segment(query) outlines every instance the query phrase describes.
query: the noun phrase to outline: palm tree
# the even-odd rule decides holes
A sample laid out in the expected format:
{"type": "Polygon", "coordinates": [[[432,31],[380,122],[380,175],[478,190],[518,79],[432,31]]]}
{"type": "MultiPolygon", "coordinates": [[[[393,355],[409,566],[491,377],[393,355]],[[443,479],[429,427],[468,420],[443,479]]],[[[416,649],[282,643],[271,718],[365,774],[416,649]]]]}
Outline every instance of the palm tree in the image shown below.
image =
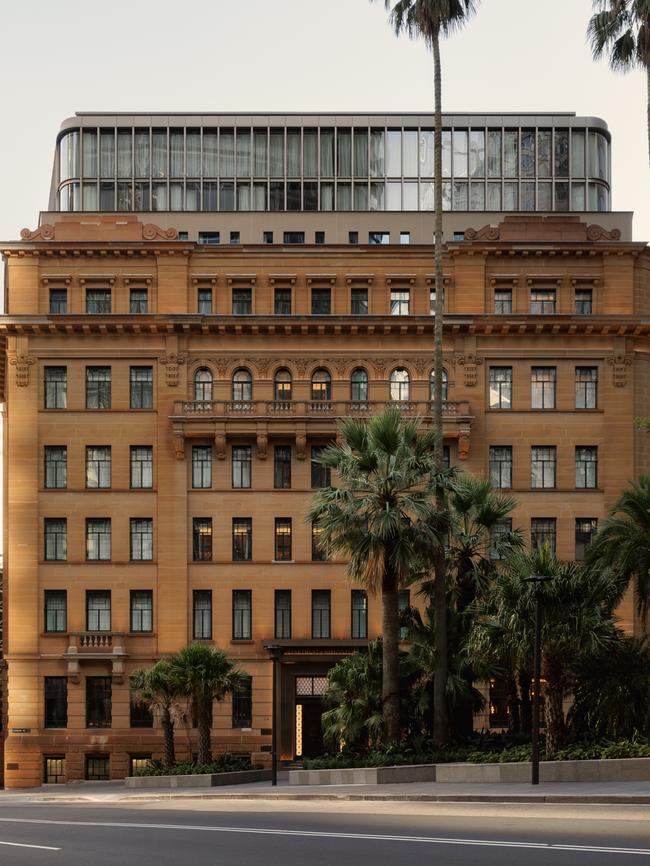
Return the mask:
{"type": "Polygon", "coordinates": [[[645,70],[647,82],[647,119],[648,155],[650,161],[650,0],[592,0],[596,11],[589,21],[588,32],[594,58],[599,59],[608,51],[610,67],[616,71],[626,72],[639,67],[645,70]]]}
{"type": "Polygon", "coordinates": [[[315,494],[307,519],[321,528],[320,544],[328,555],[342,555],[348,558],[347,572],[352,580],[381,593],[383,612],[383,648],[382,711],[387,741],[397,741],[400,736],[400,713],[398,668],[399,634],[398,591],[422,571],[424,559],[440,541],[446,528],[446,517],[433,508],[433,489],[438,478],[431,478],[435,435],[432,431],[422,432],[419,419],[404,420],[396,407],[388,407],[384,412],[368,421],[352,418],[344,420],[339,427],[342,442],[328,447],[318,459],[338,474],[337,487],[323,488],[315,494]]]}
{"type": "MultiPolygon", "coordinates": [[[[433,427],[438,436],[435,448],[435,470],[440,475],[444,467],[443,440],[443,318],[444,298],[443,265],[442,134],[442,85],[440,51],[440,39],[450,35],[462,27],[475,10],[478,0],[384,0],[385,7],[390,13],[389,18],[396,35],[405,34],[412,38],[422,38],[433,54],[435,127],[434,148],[435,178],[435,233],[434,237],[435,283],[434,362],[433,427]]],[[[434,557],[436,621],[438,625],[435,632],[436,650],[436,674],[434,684],[434,742],[441,747],[449,738],[449,724],[445,700],[448,659],[445,609],[447,594],[444,549],[440,546],[434,557]]],[[[444,510],[444,497],[442,489],[437,490],[437,506],[440,511],[444,510]]]]}
{"type": "Polygon", "coordinates": [[[154,713],[159,715],[163,731],[164,747],[162,764],[166,768],[172,767],[175,762],[174,727],[174,712],[179,694],[177,685],[171,675],[170,661],[162,658],[149,669],[139,669],[133,672],[130,679],[130,684],[137,700],[146,706],[154,713]]]}
{"type": "Polygon", "coordinates": [[[618,589],[608,572],[590,573],[579,564],[559,562],[546,546],[529,554],[518,553],[512,556],[498,574],[490,594],[474,608],[476,619],[469,643],[477,656],[481,647],[492,644],[498,646],[501,654],[512,657],[517,667],[530,670],[534,641],[535,612],[537,593],[541,595],[544,614],[542,634],[542,669],[547,753],[553,754],[564,740],[566,729],[563,703],[571,688],[571,665],[578,655],[602,651],[615,637],[611,611],[618,589]],[[532,574],[544,574],[554,578],[538,586],[524,580],[532,574]]]}
{"type": "Polygon", "coordinates": [[[650,601],[650,477],[642,476],[625,490],[613,507],[611,514],[603,523],[588,549],[586,558],[587,566],[595,573],[607,568],[619,580],[620,598],[629,584],[633,583],[637,609],[645,622],[650,601]]]}
{"type": "Polygon", "coordinates": [[[211,748],[211,719],[213,702],[221,700],[244,683],[245,674],[235,668],[234,664],[225,652],[203,643],[193,643],[183,648],[169,659],[170,675],[177,687],[180,694],[184,695],[196,713],[198,732],[198,763],[208,764],[212,761],[211,748]]]}

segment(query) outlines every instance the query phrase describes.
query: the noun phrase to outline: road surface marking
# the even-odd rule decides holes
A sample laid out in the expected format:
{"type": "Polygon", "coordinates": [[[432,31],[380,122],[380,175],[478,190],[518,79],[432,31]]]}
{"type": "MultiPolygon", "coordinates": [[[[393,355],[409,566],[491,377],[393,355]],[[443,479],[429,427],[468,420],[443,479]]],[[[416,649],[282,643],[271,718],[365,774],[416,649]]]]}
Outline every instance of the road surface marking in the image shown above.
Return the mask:
{"type": "Polygon", "coordinates": [[[265,828],[229,827],[198,825],[164,824],[121,822],[66,821],[43,819],[13,818],[0,818],[1,823],[23,823],[61,826],[94,827],[125,829],[145,829],[269,835],[378,841],[466,846],[477,846],[540,849],[550,851],[570,851],[594,853],[628,854],[650,856],[650,849],[642,849],[601,846],[574,845],[555,843],[477,839],[392,835],[365,833],[354,833],[265,828]]]}
{"type": "Polygon", "coordinates": [[[4,841],[0,841],[0,845],[26,848],[43,850],[60,851],[62,848],[49,846],[31,844],[12,842],[4,841]]]}

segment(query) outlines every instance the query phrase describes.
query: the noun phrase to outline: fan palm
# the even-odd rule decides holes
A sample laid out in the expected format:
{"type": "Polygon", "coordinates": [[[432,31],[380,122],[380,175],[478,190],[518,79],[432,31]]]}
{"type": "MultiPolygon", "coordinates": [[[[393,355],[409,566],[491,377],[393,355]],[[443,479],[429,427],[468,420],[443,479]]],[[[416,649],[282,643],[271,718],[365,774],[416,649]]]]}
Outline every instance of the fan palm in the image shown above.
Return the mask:
{"type": "Polygon", "coordinates": [[[613,507],[611,515],[605,520],[588,549],[586,559],[587,565],[594,573],[607,568],[618,580],[621,596],[631,581],[633,584],[637,608],[642,618],[646,619],[650,597],[650,477],[642,476],[623,493],[613,507]]]}
{"type": "Polygon", "coordinates": [[[164,740],[163,766],[167,768],[172,766],[175,762],[174,725],[174,712],[179,694],[179,689],[171,674],[171,667],[168,659],[161,659],[149,669],[139,669],[133,672],[130,679],[130,685],[137,701],[143,704],[160,717],[164,740]]]}
{"type": "Polygon", "coordinates": [[[588,34],[595,59],[600,59],[607,51],[611,68],[616,71],[626,72],[639,67],[645,70],[647,86],[647,119],[648,155],[650,161],[650,0],[593,0],[596,11],[589,21],[588,34]]]}
{"type": "MultiPolygon", "coordinates": [[[[443,447],[443,321],[444,295],[443,266],[442,141],[442,79],[440,53],[440,39],[450,35],[463,26],[475,10],[478,0],[384,0],[385,8],[390,12],[389,19],[396,35],[405,34],[412,38],[422,38],[432,53],[434,70],[434,102],[435,124],[434,151],[435,179],[435,230],[434,239],[435,287],[433,426],[438,435],[435,452],[435,464],[437,475],[442,473],[444,464],[443,447]]],[[[434,685],[434,742],[441,747],[448,740],[449,728],[445,699],[448,658],[445,611],[447,594],[444,549],[438,548],[434,558],[436,619],[439,625],[435,632],[436,650],[436,673],[434,685]]],[[[440,512],[444,509],[442,491],[438,490],[437,503],[440,512]]]]}
{"type": "Polygon", "coordinates": [[[318,459],[338,473],[337,487],[323,488],[315,494],[307,519],[320,527],[320,546],[330,555],[342,555],[349,559],[347,573],[352,580],[381,593],[383,617],[382,713],[387,741],[397,741],[400,736],[400,714],[398,669],[399,629],[398,591],[422,571],[424,560],[440,542],[447,527],[445,514],[436,511],[433,505],[434,487],[445,482],[448,475],[432,476],[435,435],[432,431],[422,432],[419,419],[403,420],[397,407],[390,407],[367,422],[353,418],[344,420],[340,426],[341,444],[330,445],[318,459]]]}
{"type": "Polygon", "coordinates": [[[196,713],[198,732],[198,763],[207,764],[211,762],[211,711],[213,702],[221,700],[244,683],[245,674],[235,668],[234,663],[225,652],[203,643],[193,643],[183,648],[169,659],[170,675],[177,687],[179,693],[185,696],[196,713]]]}

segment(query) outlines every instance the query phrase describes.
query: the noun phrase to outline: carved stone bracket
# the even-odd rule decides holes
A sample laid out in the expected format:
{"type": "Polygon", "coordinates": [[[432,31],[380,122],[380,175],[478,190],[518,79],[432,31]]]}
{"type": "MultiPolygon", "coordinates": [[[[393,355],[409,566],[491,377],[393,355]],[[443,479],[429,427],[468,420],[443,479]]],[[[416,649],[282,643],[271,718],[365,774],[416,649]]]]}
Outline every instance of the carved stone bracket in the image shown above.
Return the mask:
{"type": "Polygon", "coordinates": [[[477,230],[472,228],[466,229],[464,234],[465,240],[487,240],[494,241],[499,240],[499,226],[492,226],[488,224],[477,230]]]}
{"type": "Polygon", "coordinates": [[[32,231],[27,228],[23,228],[20,233],[21,239],[26,241],[41,240],[53,240],[55,237],[55,226],[48,224],[43,224],[33,231],[32,231]]]}
{"type": "Polygon", "coordinates": [[[29,369],[35,362],[35,358],[29,355],[20,352],[18,355],[10,357],[9,361],[10,365],[15,366],[16,370],[16,383],[17,387],[25,387],[29,386],[29,369]]]}
{"type": "Polygon", "coordinates": [[[300,426],[296,431],[296,455],[298,460],[305,460],[306,456],[306,446],[307,440],[306,429],[304,426],[300,426]]]}
{"type": "Polygon", "coordinates": [[[257,458],[261,460],[266,460],[267,456],[268,442],[268,431],[266,425],[259,425],[257,431],[256,443],[257,449],[257,458]]]}
{"type": "Polygon", "coordinates": [[[632,363],[631,358],[621,354],[614,355],[616,356],[606,358],[606,363],[612,367],[613,383],[614,387],[625,387],[627,383],[627,369],[632,363]]]}
{"type": "Polygon", "coordinates": [[[460,459],[464,461],[468,458],[470,449],[470,430],[469,426],[462,426],[459,431],[458,442],[458,455],[460,459]]]}
{"type": "Polygon", "coordinates": [[[621,233],[619,229],[615,228],[609,231],[597,224],[593,224],[587,227],[587,238],[589,241],[608,240],[620,240],[621,236],[621,233]]]}
{"type": "Polygon", "coordinates": [[[166,380],[167,387],[175,387],[178,385],[179,375],[179,366],[185,363],[186,356],[170,352],[160,359],[160,363],[165,366],[166,380]]]}
{"type": "Polygon", "coordinates": [[[154,224],[149,223],[142,226],[142,236],[144,240],[178,240],[178,231],[173,228],[164,229],[154,224]]]}
{"type": "Polygon", "coordinates": [[[225,460],[226,454],[226,433],[225,426],[219,426],[215,432],[214,440],[217,459],[221,460],[225,460]]]}
{"type": "Polygon", "coordinates": [[[464,385],[467,387],[474,387],[477,383],[477,367],[483,363],[482,359],[473,354],[468,354],[457,356],[457,363],[464,368],[464,385]]]}
{"type": "Polygon", "coordinates": [[[185,460],[185,441],[183,431],[181,427],[175,427],[173,430],[173,439],[174,453],[176,460],[185,460]]]}

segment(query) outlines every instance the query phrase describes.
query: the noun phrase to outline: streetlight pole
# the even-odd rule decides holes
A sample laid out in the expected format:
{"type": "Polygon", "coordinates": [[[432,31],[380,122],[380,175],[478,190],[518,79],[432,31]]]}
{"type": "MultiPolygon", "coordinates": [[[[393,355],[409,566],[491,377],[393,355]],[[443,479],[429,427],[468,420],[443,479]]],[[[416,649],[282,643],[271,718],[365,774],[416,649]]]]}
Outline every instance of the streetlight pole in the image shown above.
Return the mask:
{"type": "Polygon", "coordinates": [[[541,681],[542,632],[542,603],[539,589],[542,583],[552,579],[549,575],[534,574],[523,580],[535,583],[535,628],[534,643],[533,676],[534,689],[533,698],[532,742],[531,784],[539,785],[539,775],[540,753],[539,745],[541,681]]]}
{"type": "Polygon", "coordinates": [[[277,665],[282,651],[282,647],[276,644],[265,645],[265,649],[271,653],[272,661],[272,762],[271,769],[272,773],[271,782],[272,786],[277,786],[278,746],[277,702],[277,665]]]}

